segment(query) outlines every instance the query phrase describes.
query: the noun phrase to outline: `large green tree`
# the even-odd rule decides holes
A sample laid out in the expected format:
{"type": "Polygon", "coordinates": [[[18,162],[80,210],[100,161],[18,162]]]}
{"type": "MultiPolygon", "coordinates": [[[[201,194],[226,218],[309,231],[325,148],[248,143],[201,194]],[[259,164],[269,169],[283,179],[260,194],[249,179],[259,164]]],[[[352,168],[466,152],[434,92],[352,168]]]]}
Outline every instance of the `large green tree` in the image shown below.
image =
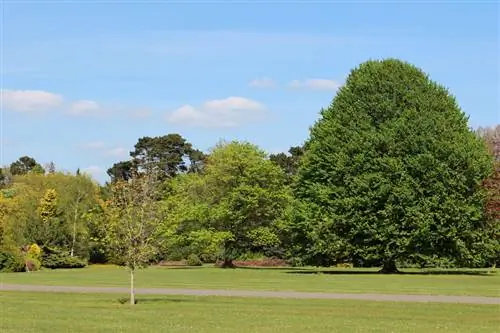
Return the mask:
{"type": "Polygon", "coordinates": [[[131,160],[118,162],[106,171],[113,182],[120,180],[127,180],[133,177],[134,173],[147,173],[154,169],[160,170],[159,176],[164,180],[185,172],[198,172],[202,169],[204,161],[206,157],[201,151],[193,148],[191,143],[178,134],[170,134],[162,136],[152,137],[147,136],[139,138],[134,147],[134,150],[130,152],[131,160]]]}
{"type": "Polygon", "coordinates": [[[26,174],[30,172],[39,173],[44,173],[44,171],[40,164],[36,162],[37,161],[33,158],[28,156],[21,156],[17,161],[13,162],[10,166],[10,173],[13,175],[22,175],[26,174]]]}
{"type": "Polygon", "coordinates": [[[383,265],[382,272],[395,272],[397,260],[410,260],[423,264],[437,259],[446,261],[453,265],[482,266],[498,245],[491,235],[492,231],[484,216],[484,193],[480,184],[491,173],[492,161],[480,139],[469,129],[467,117],[447,89],[434,82],[420,69],[408,63],[395,59],[369,60],[353,70],[329,107],[321,111],[321,119],[312,127],[295,188],[295,195],[299,202],[292,215],[289,232],[295,245],[294,252],[309,262],[325,265],[341,259],[383,265]]]}
{"type": "Polygon", "coordinates": [[[202,244],[209,238],[221,246],[221,256],[224,261],[224,266],[232,266],[232,261],[240,254],[247,251],[258,251],[279,245],[278,225],[290,197],[283,172],[279,167],[266,158],[266,154],[256,146],[245,142],[219,143],[212,151],[202,174],[189,174],[175,179],[172,185],[172,193],[166,201],[170,211],[169,218],[178,220],[174,223],[170,222],[167,225],[170,234],[172,226],[176,226],[178,232],[184,233],[187,239],[193,239],[202,244]]]}

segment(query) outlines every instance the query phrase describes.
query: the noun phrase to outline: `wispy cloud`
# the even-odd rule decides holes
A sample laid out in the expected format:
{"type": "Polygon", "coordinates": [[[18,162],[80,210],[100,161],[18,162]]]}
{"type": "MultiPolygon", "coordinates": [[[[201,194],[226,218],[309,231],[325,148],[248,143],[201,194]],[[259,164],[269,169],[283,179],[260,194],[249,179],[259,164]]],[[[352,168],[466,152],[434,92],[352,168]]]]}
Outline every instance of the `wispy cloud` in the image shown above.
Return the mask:
{"type": "Polygon", "coordinates": [[[104,141],[90,141],[80,145],[79,147],[84,149],[96,151],[105,156],[109,157],[122,158],[128,156],[129,152],[126,148],[120,147],[115,147],[107,145],[104,141]]]}
{"type": "Polygon", "coordinates": [[[97,178],[103,174],[104,174],[104,169],[100,167],[95,165],[92,165],[81,169],[81,172],[84,173],[88,174],[94,178],[97,178]]]}
{"type": "Polygon", "coordinates": [[[307,79],[305,80],[294,80],[289,83],[289,87],[294,88],[299,88],[315,90],[322,90],[335,91],[341,87],[341,85],[338,81],[327,79],[307,79]]]}
{"type": "Polygon", "coordinates": [[[129,151],[126,149],[122,147],[116,147],[118,148],[114,148],[107,150],[106,154],[109,156],[120,158],[123,158],[129,155],[129,151]]]}
{"type": "Polygon", "coordinates": [[[190,105],[185,105],[174,111],[167,114],[167,121],[173,124],[200,127],[237,127],[256,120],[262,116],[265,109],[264,105],[257,101],[241,97],[229,97],[225,99],[213,100],[207,101],[197,108],[190,105]]]}
{"type": "Polygon", "coordinates": [[[57,108],[63,105],[64,100],[62,96],[60,95],[40,90],[14,90],[2,89],[0,92],[3,104],[3,106],[6,110],[10,110],[20,112],[35,112],[44,111],[57,108]]]}
{"type": "Polygon", "coordinates": [[[276,87],[276,82],[273,80],[269,78],[265,77],[261,78],[258,78],[253,80],[249,82],[249,86],[251,87],[258,88],[272,88],[276,87]]]}
{"type": "Polygon", "coordinates": [[[95,115],[101,113],[102,113],[102,109],[98,103],[94,101],[90,100],[80,100],[71,104],[68,110],[68,114],[79,116],[88,115],[95,115]]]}

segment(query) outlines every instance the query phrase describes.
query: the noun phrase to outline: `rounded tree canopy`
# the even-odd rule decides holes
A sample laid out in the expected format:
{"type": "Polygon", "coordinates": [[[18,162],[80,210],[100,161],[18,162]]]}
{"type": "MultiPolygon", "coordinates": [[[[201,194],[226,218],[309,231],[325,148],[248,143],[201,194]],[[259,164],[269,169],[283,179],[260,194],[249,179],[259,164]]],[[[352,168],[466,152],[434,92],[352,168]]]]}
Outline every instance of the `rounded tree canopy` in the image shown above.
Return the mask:
{"type": "Polygon", "coordinates": [[[491,159],[481,141],[468,127],[468,119],[446,88],[434,82],[420,69],[406,62],[395,59],[369,60],[353,70],[329,107],[321,111],[321,118],[312,128],[301,165],[295,190],[296,197],[301,201],[301,212],[294,215],[295,234],[302,241],[309,259],[324,262],[344,259],[393,264],[394,260],[412,258],[421,262],[440,257],[456,262],[477,263],[485,259],[482,255],[492,249],[493,244],[486,240],[489,231],[483,228],[483,197],[480,185],[491,170],[491,159]]]}

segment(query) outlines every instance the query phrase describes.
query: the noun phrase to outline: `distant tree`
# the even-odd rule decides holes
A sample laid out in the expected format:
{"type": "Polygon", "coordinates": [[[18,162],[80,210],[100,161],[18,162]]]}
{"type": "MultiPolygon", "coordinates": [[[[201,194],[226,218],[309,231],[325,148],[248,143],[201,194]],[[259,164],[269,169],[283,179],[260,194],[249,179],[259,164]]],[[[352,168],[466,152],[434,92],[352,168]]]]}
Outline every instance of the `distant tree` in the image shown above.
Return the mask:
{"type": "Polygon", "coordinates": [[[12,175],[21,175],[26,174],[32,171],[40,172],[41,167],[36,161],[34,158],[28,156],[24,156],[22,157],[21,157],[10,165],[10,171],[12,175]]]}
{"type": "Polygon", "coordinates": [[[219,143],[212,151],[202,174],[193,174],[185,175],[174,180],[172,194],[167,200],[166,206],[171,208],[169,217],[179,221],[168,225],[179,225],[178,230],[185,230],[191,241],[206,245],[207,236],[216,241],[210,243],[209,248],[219,244],[221,248],[221,255],[225,267],[231,267],[234,259],[245,251],[259,250],[279,245],[280,240],[277,231],[278,223],[290,198],[282,170],[266,158],[266,154],[256,146],[245,142],[219,143]],[[209,232],[199,232],[205,229],[209,232]]]}
{"type": "Polygon", "coordinates": [[[321,119],[312,127],[294,191],[299,203],[293,213],[289,231],[295,243],[294,251],[302,256],[306,262],[324,265],[341,259],[382,264],[384,273],[397,272],[397,260],[411,260],[424,265],[437,258],[455,265],[481,266],[499,244],[490,236],[493,231],[485,221],[484,210],[484,191],[480,184],[491,172],[492,164],[484,145],[469,128],[467,118],[447,90],[429,79],[427,75],[413,65],[393,59],[378,61],[368,61],[353,70],[329,107],[321,111],[321,119]]]}
{"type": "Polygon", "coordinates": [[[132,178],[133,172],[133,166],[132,161],[123,161],[115,163],[111,168],[110,167],[107,171],[108,176],[110,177],[112,182],[119,181],[126,181],[132,178]]]}
{"type": "MultiPolygon", "coordinates": [[[[494,159],[494,168],[492,174],[482,183],[487,193],[486,210],[486,214],[488,219],[488,223],[492,224],[494,232],[492,237],[500,241],[500,125],[478,129],[478,133],[485,142],[490,152],[494,159]]],[[[496,262],[500,262],[500,246],[496,252],[496,262]]]]}
{"type": "Polygon", "coordinates": [[[62,213],[58,206],[58,196],[55,189],[50,188],[45,191],[44,195],[40,200],[38,208],[39,220],[38,222],[33,221],[32,227],[35,227],[29,239],[36,243],[43,245],[45,247],[53,247],[55,246],[60,247],[64,246],[65,240],[65,236],[62,225],[64,221],[61,217],[62,213]]]}
{"type": "Polygon", "coordinates": [[[304,148],[300,146],[291,147],[288,151],[288,154],[284,153],[271,154],[269,157],[270,160],[280,166],[284,172],[290,180],[296,175],[299,165],[300,158],[303,156],[304,148]]]}
{"type": "Polygon", "coordinates": [[[5,184],[7,179],[7,175],[3,173],[5,172],[4,171],[1,167],[0,169],[0,188],[2,188],[5,184]]]}
{"type": "Polygon", "coordinates": [[[148,172],[148,170],[159,168],[160,172],[160,177],[163,179],[171,178],[180,173],[184,173],[189,171],[198,169],[204,157],[200,151],[193,149],[192,145],[188,142],[180,134],[169,134],[164,136],[154,137],[143,137],[139,139],[130,155],[132,158],[134,167],[140,172],[148,172]]]}
{"type": "Polygon", "coordinates": [[[105,211],[107,218],[105,226],[106,242],[110,255],[116,263],[122,264],[128,268],[130,275],[130,304],[135,304],[134,274],[137,269],[147,266],[155,255],[159,246],[159,228],[163,219],[162,211],[156,197],[155,191],[158,185],[158,176],[152,171],[140,177],[134,175],[128,182],[118,181],[111,185],[111,198],[105,211]]]}
{"type": "Polygon", "coordinates": [[[53,163],[52,161],[47,164],[46,164],[45,168],[46,172],[50,174],[54,174],[56,172],[56,168],[54,162],[53,163]]]}

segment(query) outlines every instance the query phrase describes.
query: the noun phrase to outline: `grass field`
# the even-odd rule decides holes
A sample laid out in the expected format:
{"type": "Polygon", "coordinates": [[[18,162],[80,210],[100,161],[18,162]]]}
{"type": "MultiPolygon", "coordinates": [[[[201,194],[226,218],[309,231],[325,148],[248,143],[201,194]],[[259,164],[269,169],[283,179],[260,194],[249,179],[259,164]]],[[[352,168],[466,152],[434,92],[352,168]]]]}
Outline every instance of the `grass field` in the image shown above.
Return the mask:
{"type": "MultiPolygon", "coordinates": [[[[309,269],[246,269],[194,268],[169,268],[153,267],[137,272],[136,277],[136,287],[161,288],[221,289],[303,291],[350,293],[377,293],[410,294],[491,296],[500,296],[500,274],[479,274],[485,272],[477,271],[473,272],[457,271],[453,274],[423,274],[419,271],[413,270],[404,275],[386,275],[374,274],[375,270],[333,270],[320,274],[311,274],[316,271],[309,269]]],[[[111,266],[92,266],[84,269],[44,271],[29,273],[9,273],[0,274],[0,281],[9,284],[32,284],[72,286],[109,286],[126,287],[128,283],[128,274],[125,269],[111,266]]]]}
{"type": "Polygon", "coordinates": [[[118,295],[82,294],[62,294],[15,292],[2,292],[0,298],[0,333],[20,333],[115,332],[119,333],[134,332],[188,332],[192,333],[211,332],[223,333],[228,332],[248,333],[285,332],[289,333],[302,332],[381,332],[385,333],[396,332],[400,333],[409,332],[451,332],[455,333],[468,332],[499,332],[500,325],[499,308],[493,305],[467,305],[381,302],[307,300],[289,300],[210,297],[139,297],[139,303],[134,307],[117,303],[118,295]]]}

